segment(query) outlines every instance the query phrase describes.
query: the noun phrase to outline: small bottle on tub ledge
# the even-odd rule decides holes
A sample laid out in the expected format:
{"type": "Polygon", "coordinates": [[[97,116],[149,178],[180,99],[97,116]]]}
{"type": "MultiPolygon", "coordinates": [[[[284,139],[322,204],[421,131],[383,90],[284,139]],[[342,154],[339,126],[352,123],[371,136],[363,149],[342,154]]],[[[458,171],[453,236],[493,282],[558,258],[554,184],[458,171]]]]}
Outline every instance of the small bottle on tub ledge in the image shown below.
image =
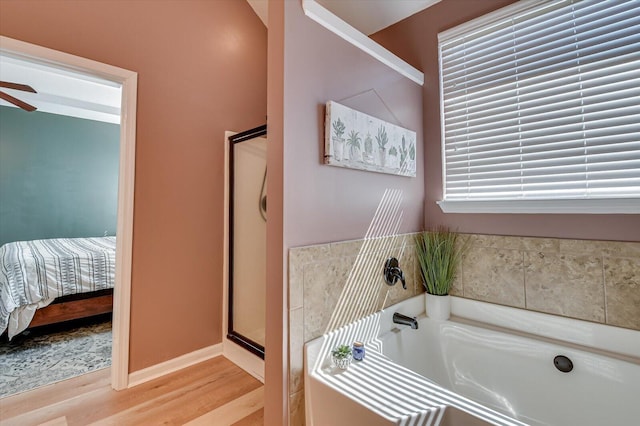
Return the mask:
{"type": "Polygon", "coordinates": [[[352,351],[354,360],[358,361],[362,361],[364,359],[365,355],[365,348],[363,343],[358,341],[357,341],[353,343],[353,346],[352,351]]]}

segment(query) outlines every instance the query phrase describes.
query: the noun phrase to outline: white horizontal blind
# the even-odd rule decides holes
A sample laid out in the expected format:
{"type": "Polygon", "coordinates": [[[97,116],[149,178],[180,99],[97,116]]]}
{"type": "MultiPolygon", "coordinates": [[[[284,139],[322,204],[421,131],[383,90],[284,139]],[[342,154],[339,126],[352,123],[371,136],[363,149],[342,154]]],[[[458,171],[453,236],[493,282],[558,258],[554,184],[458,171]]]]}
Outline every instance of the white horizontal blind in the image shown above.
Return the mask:
{"type": "Polygon", "coordinates": [[[439,35],[444,175],[444,201],[471,200],[539,200],[640,198],[640,0],[525,2],[499,14],[498,18],[465,24],[439,35]]]}

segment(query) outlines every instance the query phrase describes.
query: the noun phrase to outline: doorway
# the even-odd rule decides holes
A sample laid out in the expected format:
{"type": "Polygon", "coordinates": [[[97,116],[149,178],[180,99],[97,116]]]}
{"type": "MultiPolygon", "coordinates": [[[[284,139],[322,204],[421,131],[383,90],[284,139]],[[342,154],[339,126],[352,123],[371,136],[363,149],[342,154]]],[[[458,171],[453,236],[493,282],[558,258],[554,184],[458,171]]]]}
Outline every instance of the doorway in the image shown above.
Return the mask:
{"type": "Polygon", "coordinates": [[[83,75],[87,78],[106,81],[121,87],[119,146],[119,168],[118,172],[115,257],[115,286],[113,294],[113,335],[111,377],[112,387],[117,390],[126,388],[128,384],[129,324],[131,273],[132,231],[133,225],[133,201],[135,158],[135,141],[137,74],[127,70],[2,36],[0,40],[0,54],[22,61],[32,63],[34,67],[53,67],[59,70],[83,75]]]}

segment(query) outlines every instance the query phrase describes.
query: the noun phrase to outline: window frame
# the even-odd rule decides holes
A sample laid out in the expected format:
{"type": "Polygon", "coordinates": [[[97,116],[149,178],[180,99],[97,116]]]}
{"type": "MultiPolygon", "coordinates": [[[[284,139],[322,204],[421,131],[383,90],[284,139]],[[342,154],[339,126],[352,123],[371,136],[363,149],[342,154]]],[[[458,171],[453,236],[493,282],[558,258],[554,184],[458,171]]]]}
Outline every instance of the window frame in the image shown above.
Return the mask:
{"type": "Polygon", "coordinates": [[[505,7],[440,33],[438,35],[439,83],[441,138],[442,194],[442,199],[436,202],[444,213],[483,213],[552,214],[640,214],[640,197],[616,198],[576,198],[520,199],[478,200],[446,199],[447,183],[447,166],[445,133],[445,118],[444,81],[442,69],[443,59],[440,45],[443,39],[448,40],[475,29],[537,8],[546,4],[559,2],[557,0],[521,0],[521,1],[505,7]]]}

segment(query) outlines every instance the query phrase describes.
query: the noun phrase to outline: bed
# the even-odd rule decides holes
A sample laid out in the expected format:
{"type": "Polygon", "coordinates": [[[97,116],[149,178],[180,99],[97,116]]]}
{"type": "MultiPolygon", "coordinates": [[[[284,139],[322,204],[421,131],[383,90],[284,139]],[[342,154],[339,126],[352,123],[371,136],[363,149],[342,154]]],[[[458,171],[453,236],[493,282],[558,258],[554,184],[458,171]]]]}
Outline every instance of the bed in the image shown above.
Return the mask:
{"type": "Polygon", "coordinates": [[[0,247],[0,334],[6,330],[10,339],[27,328],[34,318],[34,325],[41,325],[111,311],[112,295],[115,279],[115,237],[97,237],[93,238],[70,238],[23,241],[8,243],[0,247]],[[65,303],[52,304],[56,299],[65,303]],[[94,306],[85,312],[84,306],[94,306]]]}

